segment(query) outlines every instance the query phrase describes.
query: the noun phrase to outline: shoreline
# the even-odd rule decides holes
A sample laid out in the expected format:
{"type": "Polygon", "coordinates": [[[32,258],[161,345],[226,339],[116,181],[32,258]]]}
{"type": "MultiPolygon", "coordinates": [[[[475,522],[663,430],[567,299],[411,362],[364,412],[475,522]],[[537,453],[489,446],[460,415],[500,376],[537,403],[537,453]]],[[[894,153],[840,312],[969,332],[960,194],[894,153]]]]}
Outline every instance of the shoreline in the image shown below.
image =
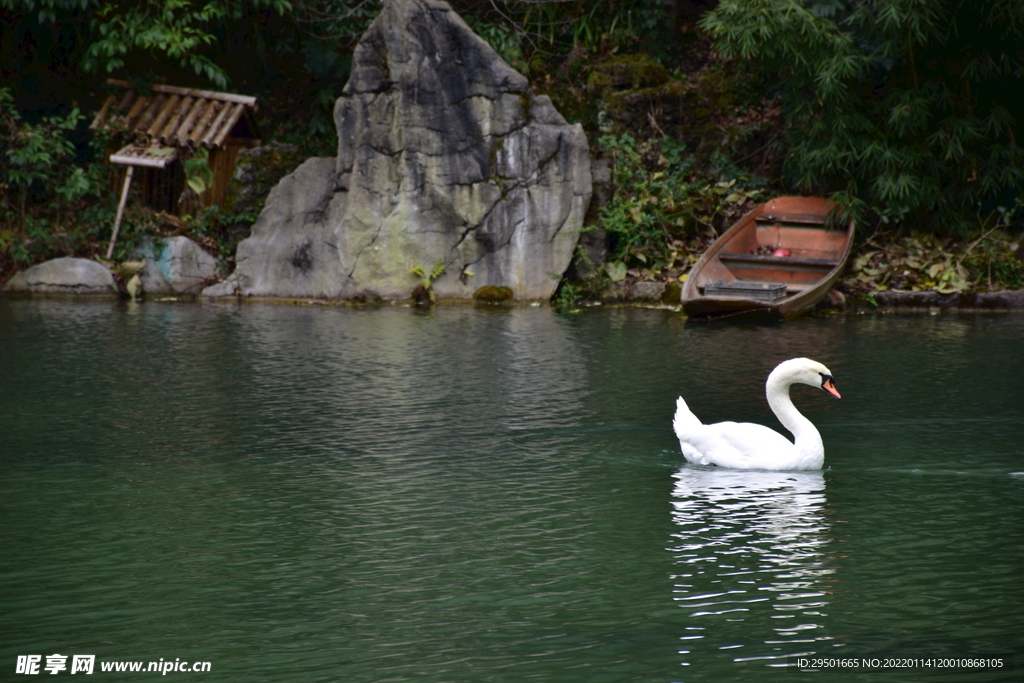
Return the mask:
{"type": "MultiPolygon", "coordinates": [[[[919,292],[894,290],[847,295],[843,301],[824,299],[810,315],[856,315],[868,313],[896,313],[927,314],[963,312],[1007,313],[1024,311],[1024,289],[971,293],[957,293],[943,294],[933,290],[919,292]]],[[[426,310],[431,306],[418,306],[413,299],[394,300],[386,299],[359,300],[261,296],[205,297],[201,295],[155,295],[139,298],[135,302],[172,303],[260,304],[281,305],[339,307],[366,309],[389,307],[422,308],[426,310]]],[[[644,308],[682,312],[678,301],[667,300],[662,296],[666,282],[633,282],[624,287],[607,289],[600,298],[569,307],[576,310],[596,307],[644,308]]],[[[545,300],[513,300],[501,302],[491,302],[468,299],[440,299],[433,306],[442,307],[472,306],[491,309],[548,306],[558,308],[555,303],[545,300]]],[[[89,301],[104,301],[129,300],[115,295],[84,294],[51,292],[1,292],[0,299],[47,299],[89,301]]]]}
{"type": "MultiPolygon", "coordinates": [[[[984,292],[957,292],[945,294],[934,290],[917,291],[891,290],[865,292],[832,297],[831,293],[840,293],[834,289],[814,310],[852,311],[890,309],[923,309],[1008,310],[1024,309],[1024,290],[999,290],[984,292]]],[[[670,307],[675,303],[674,296],[678,296],[676,283],[656,281],[623,281],[612,285],[601,293],[598,299],[604,305],[657,304],[670,307]]]]}

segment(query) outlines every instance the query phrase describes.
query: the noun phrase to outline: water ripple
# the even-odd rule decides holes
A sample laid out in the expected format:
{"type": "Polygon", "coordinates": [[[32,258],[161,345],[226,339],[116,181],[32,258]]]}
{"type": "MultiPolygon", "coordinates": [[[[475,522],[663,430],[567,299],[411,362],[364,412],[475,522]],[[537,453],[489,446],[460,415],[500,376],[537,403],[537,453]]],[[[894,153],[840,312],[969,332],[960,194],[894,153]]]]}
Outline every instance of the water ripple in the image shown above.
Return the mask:
{"type": "Polygon", "coordinates": [[[677,562],[674,593],[677,605],[687,610],[688,618],[706,630],[699,648],[691,648],[689,656],[695,659],[742,645],[754,651],[735,661],[757,661],[764,658],[778,658],[804,651],[808,635],[817,640],[831,637],[823,624],[809,622],[776,626],[770,620],[810,615],[827,616],[829,606],[823,581],[834,571],[827,567],[824,552],[829,528],[823,513],[826,503],[824,478],[821,472],[803,473],[747,472],[687,466],[674,475],[676,481],[672,502],[677,544],[670,548],[677,562]]]}
{"type": "Polygon", "coordinates": [[[563,315],[545,307],[352,310],[336,307],[0,300],[0,625],[0,663],[27,653],[95,653],[101,658],[211,660],[218,681],[662,681],[775,680],[788,655],[845,651],[876,655],[998,653],[1020,647],[1024,545],[1020,436],[1024,387],[1015,371],[1024,324],[1013,318],[804,320],[771,327],[688,326],[671,312],[612,309],[563,315]],[[842,379],[844,401],[821,403],[809,387],[794,398],[823,430],[829,470],[808,474],[740,473],[684,466],[669,425],[674,396],[699,396],[702,418],[772,420],[763,404],[763,377],[774,359],[800,355],[818,356],[842,379]]]}

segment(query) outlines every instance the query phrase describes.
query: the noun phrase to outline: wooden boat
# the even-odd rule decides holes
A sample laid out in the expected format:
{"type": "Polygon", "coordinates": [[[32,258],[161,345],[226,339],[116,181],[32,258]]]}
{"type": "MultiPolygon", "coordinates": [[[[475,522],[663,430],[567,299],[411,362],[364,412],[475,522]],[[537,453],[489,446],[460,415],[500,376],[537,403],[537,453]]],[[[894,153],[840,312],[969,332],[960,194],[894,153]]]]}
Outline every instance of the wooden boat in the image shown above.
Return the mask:
{"type": "Polygon", "coordinates": [[[853,220],[843,230],[832,230],[825,227],[827,215],[835,205],[831,200],[811,197],[780,197],[756,207],[716,240],[692,268],[681,292],[682,305],[690,318],[709,318],[732,317],[780,319],[796,317],[810,310],[826,295],[839,278],[851,251],[854,234],[853,220]]]}

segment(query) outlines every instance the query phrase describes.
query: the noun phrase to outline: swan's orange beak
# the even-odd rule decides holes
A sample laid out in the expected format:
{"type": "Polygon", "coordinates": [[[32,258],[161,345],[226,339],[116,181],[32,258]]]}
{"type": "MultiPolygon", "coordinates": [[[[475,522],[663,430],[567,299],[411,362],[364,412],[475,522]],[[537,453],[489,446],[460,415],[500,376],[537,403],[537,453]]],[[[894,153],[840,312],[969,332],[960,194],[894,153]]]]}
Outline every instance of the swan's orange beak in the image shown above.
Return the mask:
{"type": "Polygon", "coordinates": [[[822,383],[822,388],[831,394],[838,399],[841,399],[841,396],[835,386],[833,379],[830,377],[826,377],[822,383]]]}

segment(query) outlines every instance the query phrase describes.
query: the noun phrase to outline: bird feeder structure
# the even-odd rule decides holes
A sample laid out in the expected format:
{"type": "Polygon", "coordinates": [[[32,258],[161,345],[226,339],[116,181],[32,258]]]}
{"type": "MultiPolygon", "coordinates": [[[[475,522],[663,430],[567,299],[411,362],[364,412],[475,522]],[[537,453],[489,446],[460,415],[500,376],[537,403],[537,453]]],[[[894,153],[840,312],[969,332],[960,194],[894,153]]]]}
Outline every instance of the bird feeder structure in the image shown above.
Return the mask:
{"type": "Polygon", "coordinates": [[[256,97],[158,84],[150,86],[148,94],[142,94],[129,82],[111,79],[107,82],[117,90],[106,99],[89,128],[126,133],[132,141],[108,157],[112,164],[126,166],[116,219],[107,257],[111,257],[135,169],[139,168],[141,190],[144,204],[158,210],[177,215],[186,179],[183,163],[203,148],[208,151],[207,164],[212,174],[212,184],[197,197],[201,206],[222,206],[241,149],[260,146],[261,142],[255,120],[256,97]]]}

